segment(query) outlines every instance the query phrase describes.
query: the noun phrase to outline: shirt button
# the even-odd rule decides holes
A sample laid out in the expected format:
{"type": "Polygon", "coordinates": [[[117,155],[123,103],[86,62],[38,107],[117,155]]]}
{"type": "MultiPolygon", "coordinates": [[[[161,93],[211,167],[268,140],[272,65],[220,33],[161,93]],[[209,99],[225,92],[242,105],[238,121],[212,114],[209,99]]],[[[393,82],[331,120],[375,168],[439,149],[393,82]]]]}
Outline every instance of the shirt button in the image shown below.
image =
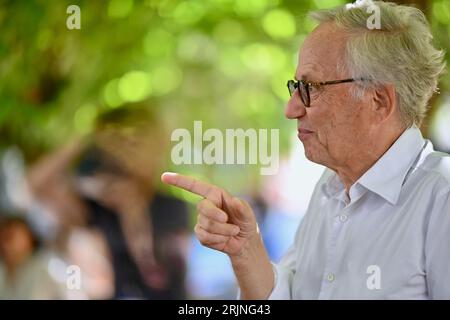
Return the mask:
{"type": "Polygon", "coordinates": [[[335,279],[335,275],[333,273],[329,273],[327,276],[327,280],[330,282],[333,282],[335,279]]]}
{"type": "Polygon", "coordinates": [[[343,222],[347,221],[348,217],[347,215],[343,214],[344,215],[340,215],[339,218],[340,221],[343,222]]]}

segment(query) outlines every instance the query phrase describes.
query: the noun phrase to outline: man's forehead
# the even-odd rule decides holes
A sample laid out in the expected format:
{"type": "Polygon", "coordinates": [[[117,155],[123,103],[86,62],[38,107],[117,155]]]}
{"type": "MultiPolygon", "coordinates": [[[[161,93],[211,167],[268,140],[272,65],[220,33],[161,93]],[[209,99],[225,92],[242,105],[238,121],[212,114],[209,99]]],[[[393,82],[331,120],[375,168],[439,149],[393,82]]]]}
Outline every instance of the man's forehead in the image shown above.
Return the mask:
{"type": "Polygon", "coordinates": [[[336,70],[336,65],[345,54],[346,46],[346,36],[342,30],[336,30],[335,23],[323,23],[316,28],[305,40],[299,51],[298,62],[298,67],[296,73],[296,78],[301,77],[307,79],[311,76],[319,74],[322,72],[326,72],[330,69],[336,70]]]}
{"type": "Polygon", "coordinates": [[[299,64],[297,68],[296,72],[294,76],[294,79],[299,80],[315,81],[319,80],[322,75],[323,71],[321,70],[324,68],[320,68],[320,66],[310,63],[312,64],[299,64]]]}
{"type": "Polygon", "coordinates": [[[315,52],[319,52],[323,54],[330,54],[334,53],[339,54],[345,47],[346,42],[347,38],[347,34],[340,28],[336,24],[329,22],[321,24],[312,31],[306,38],[303,44],[300,49],[300,53],[304,54],[309,51],[315,52]]]}

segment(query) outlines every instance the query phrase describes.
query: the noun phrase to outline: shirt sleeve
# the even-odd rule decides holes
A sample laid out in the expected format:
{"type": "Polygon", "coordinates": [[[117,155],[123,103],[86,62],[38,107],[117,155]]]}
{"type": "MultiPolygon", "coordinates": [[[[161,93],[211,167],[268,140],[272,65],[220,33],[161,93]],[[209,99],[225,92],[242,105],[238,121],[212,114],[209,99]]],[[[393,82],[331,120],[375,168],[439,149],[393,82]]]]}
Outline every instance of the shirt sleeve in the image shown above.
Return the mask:
{"type": "Polygon", "coordinates": [[[450,299],[450,252],[449,248],[450,240],[450,187],[447,191],[437,196],[431,213],[427,231],[425,247],[426,273],[429,295],[431,299],[450,299]]]}
{"type": "Polygon", "coordinates": [[[292,288],[293,278],[295,274],[295,256],[294,247],[291,247],[288,252],[278,264],[272,263],[274,274],[274,288],[271,293],[268,299],[271,300],[285,300],[292,299],[292,288]]]}

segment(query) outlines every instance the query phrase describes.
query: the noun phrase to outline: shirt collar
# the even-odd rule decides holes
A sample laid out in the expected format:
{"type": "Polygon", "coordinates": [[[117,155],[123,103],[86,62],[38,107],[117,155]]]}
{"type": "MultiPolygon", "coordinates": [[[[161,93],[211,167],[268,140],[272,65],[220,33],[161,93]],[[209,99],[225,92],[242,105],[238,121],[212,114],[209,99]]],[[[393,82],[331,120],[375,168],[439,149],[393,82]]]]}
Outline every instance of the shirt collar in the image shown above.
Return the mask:
{"type": "Polygon", "coordinates": [[[399,197],[404,180],[424,146],[425,142],[420,131],[417,127],[412,127],[405,130],[402,134],[378,161],[367,171],[360,178],[357,182],[366,188],[382,197],[395,206],[399,197]]]}
{"type": "MultiPolygon", "coordinates": [[[[420,131],[417,127],[412,127],[405,130],[401,135],[394,143],[374,165],[360,177],[356,183],[350,189],[351,200],[353,203],[355,195],[361,195],[363,191],[358,189],[358,184],[371,191],[377,194],[394,205],[396,204],[405,178],[423,147],[425,142],[420,131]]],[[[333,173],[322,187],[322,191],[329,197],[334,197],[341,200],[344,199],[344,187],[336,173],[333,173]]]]}

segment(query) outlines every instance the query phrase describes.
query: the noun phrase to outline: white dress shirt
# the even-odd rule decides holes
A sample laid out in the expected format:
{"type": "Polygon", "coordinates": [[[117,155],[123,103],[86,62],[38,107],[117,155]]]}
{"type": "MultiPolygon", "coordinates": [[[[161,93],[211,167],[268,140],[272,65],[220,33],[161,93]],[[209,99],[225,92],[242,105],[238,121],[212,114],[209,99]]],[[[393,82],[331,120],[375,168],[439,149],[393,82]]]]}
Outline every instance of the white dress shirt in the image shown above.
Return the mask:
{"type": "Polygon", "coordinates": [[[335,172],[326,169],[315,188],[306,213],[296,233],[294,243],[279,263],[273,265],[275,273],[275,286],[269,299],[450,299],[450,158],[447,154],[435,152],[431,142],[423,139],[419,129],[414,127],[406,130],[380,159],[351,186],[348,197],[343,186],[335,172]]]}

